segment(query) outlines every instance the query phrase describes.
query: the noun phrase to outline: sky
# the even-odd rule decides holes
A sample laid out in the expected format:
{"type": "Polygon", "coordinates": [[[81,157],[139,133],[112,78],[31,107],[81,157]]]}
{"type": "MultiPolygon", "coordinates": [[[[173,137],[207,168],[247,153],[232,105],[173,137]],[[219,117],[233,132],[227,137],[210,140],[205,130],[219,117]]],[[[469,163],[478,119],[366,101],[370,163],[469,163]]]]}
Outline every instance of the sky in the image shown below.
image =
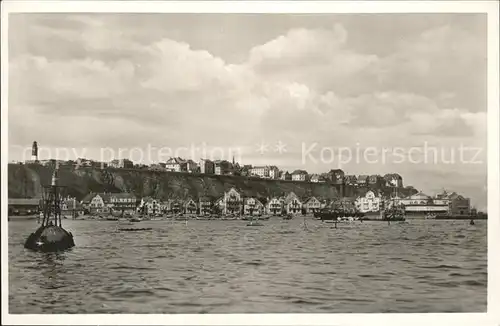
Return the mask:
{"type": "Polygon", "coordinates": [[[39,143],[41,159],[86,157],[96,159],[130,158],[148,164],[179,155],[186,158],[236,159],[242,164],[273,164],[285,170],[304,169],[313,174],[340,167],[348,174],[401,173],[406,185],[412,185],[430,195],[448,188],[470,197],[477,208],[486,209],[487,40],[486,15],[478,14],[194,14],[59,14],[10,14],[9,19],[9,160],[28,160],[33,140],[39,143]]]}

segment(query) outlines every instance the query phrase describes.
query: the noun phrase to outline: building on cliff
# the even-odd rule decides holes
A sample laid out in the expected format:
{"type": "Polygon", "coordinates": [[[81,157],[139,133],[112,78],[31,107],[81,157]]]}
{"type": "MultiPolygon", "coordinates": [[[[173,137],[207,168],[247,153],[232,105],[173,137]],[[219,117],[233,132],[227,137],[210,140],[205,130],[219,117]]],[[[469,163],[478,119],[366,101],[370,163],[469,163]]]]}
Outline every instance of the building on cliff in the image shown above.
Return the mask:
{"type": "Polygon", "coordinates": [[[292,175],[287,171],[283,172],[282,170],[280,174],[280,179],[282,180],[286,180],[291,181],[292,179],[292,175]]]}
{"type": "Polygon", "coordinates": [[[332,169],[327,173],[329,181],[332,183],[337,184],[343,184],[344,182],[344,178],[345,174],[343,170],[339,169],[332,169]]]}
{"type": "Polygon", "coordinates": [[[310,177],[310,182],[317,183],[324,183],[328,180],[324,175],[318,174],[312,174],[310,177]]]}
{"type": "Polygon", "coordinates": [[[215,167],[214,162],[208,159],[200,159],[199,165],[200,169],[200,173],[205,174],[214,174],[215,172],[215,167]]]}
{"type": "Polygon", "coordinates": [[[357,176],[355,175],[345,175],[344,179],[344,183],[347,185],[352,186],[356,186],[357,184],[357,176]]]}
{"type": "Polygon", "coordinates": [[[233,175],[234,173],[234,165],[230,162],[226,160],[215,160],[214,163],[215,174],[218,175],[233,175]]]}
{"type": "Polygon", "coordinates": [[[279,169],[275,166],[255,166],[250,169],[250,175],[253,176],[258,176],[262,178],[271,179],[278,179],[279,177],[279,169]]]}
{"type": "Polygon", "coordinates": [[[108,165],[109,167],[116,168],[125,168],[130,169],[134,167],[134,163],[131,160],[127,159],[115,159],[111,161],[110,161],[108,165]]]}
{"type": "Polygon", "coordinates": [[[185,159],[178,157],[171,157],[170,159],[165,162],[165,168],[167,171],[178,172],[183,172],[196,173],[200,172],[200,167],[197,163],[190,159],[185,160],[185,159]]]}
{"type": "Polygon", "coordinates": [[[368,178],[368,186],[372,187],[370,188],[375,188],[377,189],[382,187],[385,186],[385,179],[380,175],[376,174],[374,175],[370,175],[368,178]]]}
{"type": "Polygon", "coordinates": [[[383,178],[385,182],[385,186],[388,187],[392,187],[397,186],[395,187],[402,188],[403,186],[403,179],[400,174],[394,173],[384,174],[383,178]]]}
{"type": "Polygon", "coordinates": [[[367,186],[368,184],[368,180],[369,176],[367,175],[359,175],[357,178],[357,185],[360,186],[367,186]]]}
{"type": "Polygon", "coordinates": [[[291,175],[291,179],[294,181],[309,181],[309,176],[306,170],[295,170],[291,175]]]}

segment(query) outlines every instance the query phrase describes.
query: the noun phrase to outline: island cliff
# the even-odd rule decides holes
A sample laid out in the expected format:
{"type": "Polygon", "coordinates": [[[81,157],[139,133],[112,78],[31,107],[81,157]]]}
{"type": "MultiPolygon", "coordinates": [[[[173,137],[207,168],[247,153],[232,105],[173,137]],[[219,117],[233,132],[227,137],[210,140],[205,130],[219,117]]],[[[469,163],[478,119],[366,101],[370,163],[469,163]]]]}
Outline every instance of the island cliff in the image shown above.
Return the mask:
{"type": "MultiPolygon", "coordinates": [[[[197,198],[201,196],[209,196],[218,197],[233,186],[245,196],[258,197],[266,197],[279,196],[292,192],[300,197],[337,198],[343,196],[352,196],[363,195],[369,188],[338,185],[326,183],[318,183],[251,178],[239,176],[183,173],[153,171],[145,169],[128,169],[106,168],[102,169],[86,167],[60,166],[59,171],[60,186],[65,187],[65,194],[81,200],[85,195],[91,192],[130,192],[138,197],[153,196],[158,199],[163,200],[174,198],[197,198]]],[[[9,198],[31,198],[40,197],[42,192],[42,186],[49,184],[54,168],[44,166],[36,164],[8,164],[8,192],[9,198]]],[[[409,189],[401,188],[401,195],[406,195],[409,189]]],[[[390,194],[390,189],[382,188],[381,191],[385,194],[390,194]]]]}

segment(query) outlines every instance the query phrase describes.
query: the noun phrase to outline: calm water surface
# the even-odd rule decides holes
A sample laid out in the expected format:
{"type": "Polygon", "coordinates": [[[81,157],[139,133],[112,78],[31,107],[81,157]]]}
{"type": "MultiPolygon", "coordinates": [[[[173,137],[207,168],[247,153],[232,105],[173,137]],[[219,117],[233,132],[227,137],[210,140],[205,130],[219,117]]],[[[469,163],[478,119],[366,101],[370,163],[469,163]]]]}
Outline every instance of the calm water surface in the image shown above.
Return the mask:
{"type": "Polygon", "coordinates": [[[340,226],[336,229],[310,218],[304,228],[304,218],[289,221],[278,219],[265,221],[265,227],[247,227],[245,221],[190,221],[187,225],[183,222],[161,221],[140,222],[132,227],[152,227],[152,231],[136,232],[119,232],[120,222],[65,221],[65,227],[74,234],[76,247],[66,253],[54,254],[33,253],[23,248],[24,239],[38,226],[35,221],[9,221],[9,313],[268,313],[427,312],[486,312],[487,260],[486,221],[476,221],[476,225],[470,226],[467,221],[444,221],[412,220],[407,224],[368,222],[340,226]]]}

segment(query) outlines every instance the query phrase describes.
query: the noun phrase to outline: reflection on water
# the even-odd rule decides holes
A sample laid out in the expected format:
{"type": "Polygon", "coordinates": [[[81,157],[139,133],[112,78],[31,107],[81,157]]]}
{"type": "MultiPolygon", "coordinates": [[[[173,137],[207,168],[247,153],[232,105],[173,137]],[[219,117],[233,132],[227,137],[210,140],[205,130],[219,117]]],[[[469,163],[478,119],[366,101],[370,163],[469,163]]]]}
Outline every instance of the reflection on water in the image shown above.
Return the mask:
{"type": "Polygon", "coordinates": [[[35,221],[9,221],[9,313],[242,313],[257,312],[281,313],[290,312],[342,313],[351,312],[481,312],[486,310],[487,265],[486,250],[486,221],[479,221],[472,227],[465,221],[411,221],[407,224],[367,222],[350,225],[340,225],[337,229],[310,218],[305,229],[303,219],[288,221],[276,219],[265,222],[264,227],[246,227],[245,221],[194,221],[189,223],[165,221],[140,222],[140,227],[152,227],[148,232],[119,232],[119,222],[67,221],[65,227],[75,235],[76,247],[67,252],[47,254],[35,253],[23,248],[24,239],[37,226],[35,221]]]}

